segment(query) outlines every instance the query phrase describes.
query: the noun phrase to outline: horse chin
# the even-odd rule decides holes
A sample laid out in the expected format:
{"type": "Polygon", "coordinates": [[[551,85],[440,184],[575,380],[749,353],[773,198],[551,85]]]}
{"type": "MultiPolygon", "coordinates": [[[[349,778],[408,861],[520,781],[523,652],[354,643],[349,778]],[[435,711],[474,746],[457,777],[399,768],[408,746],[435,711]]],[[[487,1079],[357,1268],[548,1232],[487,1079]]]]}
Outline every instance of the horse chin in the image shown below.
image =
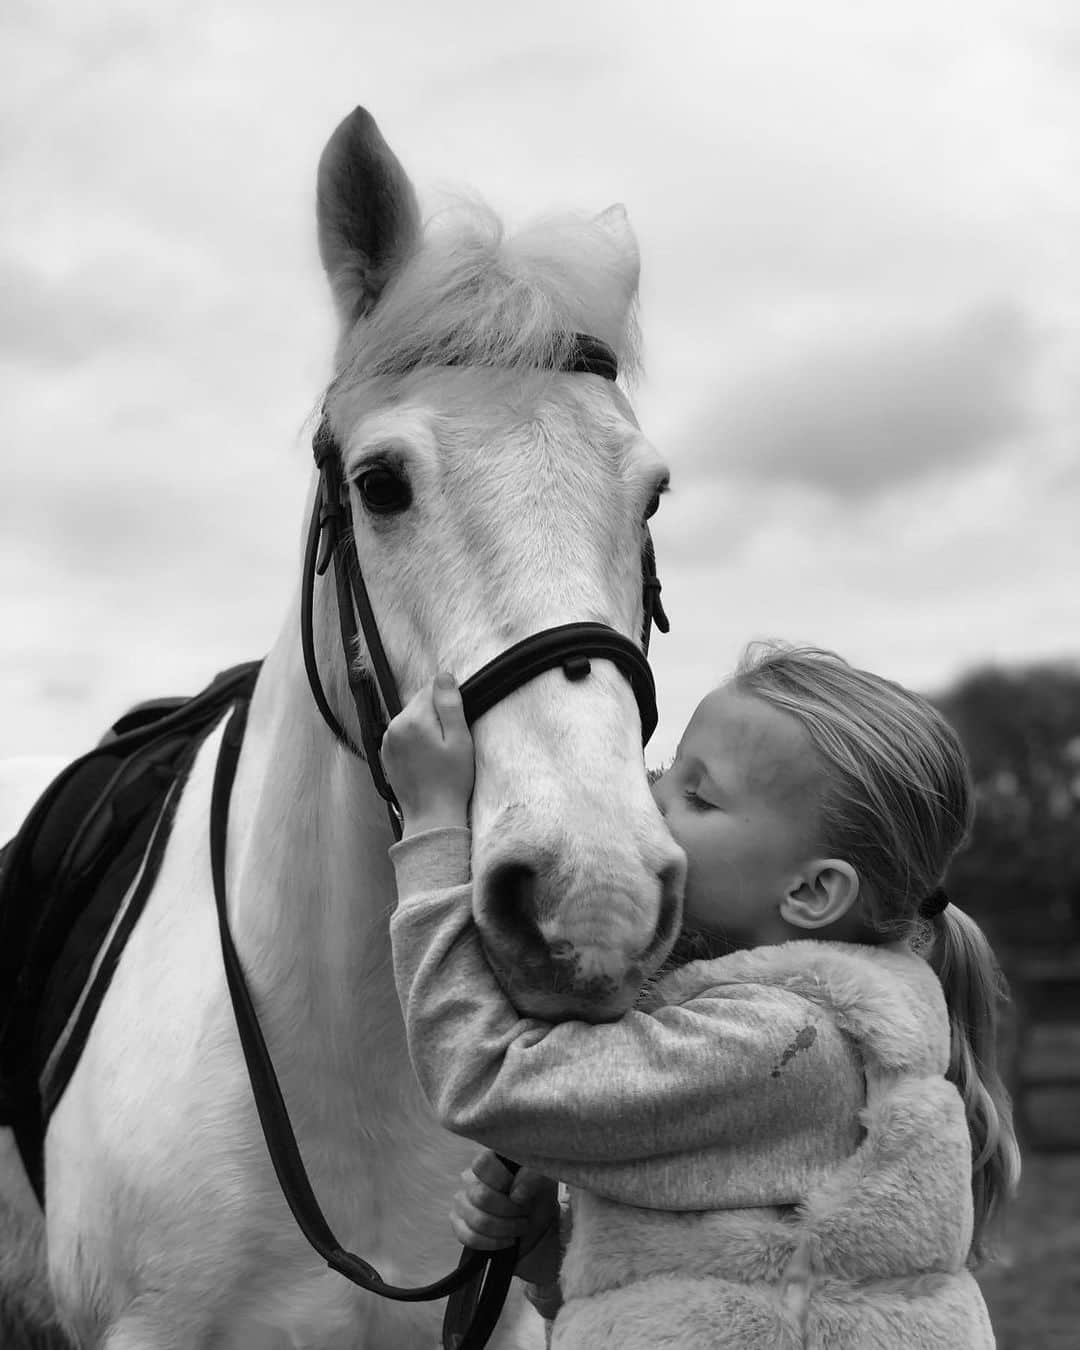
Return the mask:
{"type": "Polygon", "coordinates": [[[616,1021],[634,1005],[642,987],[666,956],[667,944],[656,945],[636,958],[617,957],[610,947],[574,945],[566,941],[550,941],[534,923],[520,921],[511,932],[479,925],[488,963],[506,995],[519,1015],[553,1022],[577,1020],[593,1023],[616,1021]]]}
{"type": "Polygon", "coordinates": [[[551,1023],[577,1021],[595,1024],[617,1022],[636,1003],[636,992],[627,999],[616,1004],[612,1003],[599,1004],[587,1001],[563,1000],[558,996],[537,991],[532,991],[513,998],[519,1016],[551,1023]]]}
{"type": "MultiPolygon", "coordinates": [[[[663,961],[681,928],[686,856],[671,837],[645,785],[627,775],[621,780],[625,793],[613,802],[537,788],[535,809],[499,807],[485,818],[474,800],[472,913],[491,968],[518,1013],[550,1021],[577,1020],[596,1022],[616,1020],[633,1006],[641,987],[663,961]]],[[[568,769],[561,780],[574,781],[568,769]]]]}
{"type": "Polygon", "coordinates": [[[575,979],[557,963],[546,973],[537,969],[528,972],[521,963],[505,964],[488,951],[488,960],[507,997],[519,1015],[554,1023],[571,1020],[598,1023],[616,1021],[635,1004],[642,982],[637,966],[621,980],[605,976],[586,976],[575,979]]]}

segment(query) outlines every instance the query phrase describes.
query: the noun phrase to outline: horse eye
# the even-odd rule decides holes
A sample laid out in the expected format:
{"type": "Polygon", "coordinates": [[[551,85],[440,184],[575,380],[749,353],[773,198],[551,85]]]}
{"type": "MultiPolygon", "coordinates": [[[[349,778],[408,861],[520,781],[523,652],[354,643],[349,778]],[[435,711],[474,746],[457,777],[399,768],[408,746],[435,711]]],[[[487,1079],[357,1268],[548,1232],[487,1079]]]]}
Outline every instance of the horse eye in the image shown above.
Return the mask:
{"type": "Polygon", "coordinates": [[[669,481],[665,478],[657,487],[646,508],[644,514],[644,520],[649,520],[655,515],[658,509],[661,496],[669,490],[669,481]]]}
{"type": "Polygon", "coordinates": [[[359,475],[355,482],[364,507],[375,514],[394,514],[405,510],[411,503],[412,498],[409,483],[402,474],[387,466],[383,465],[370,468],[359,475]]]}

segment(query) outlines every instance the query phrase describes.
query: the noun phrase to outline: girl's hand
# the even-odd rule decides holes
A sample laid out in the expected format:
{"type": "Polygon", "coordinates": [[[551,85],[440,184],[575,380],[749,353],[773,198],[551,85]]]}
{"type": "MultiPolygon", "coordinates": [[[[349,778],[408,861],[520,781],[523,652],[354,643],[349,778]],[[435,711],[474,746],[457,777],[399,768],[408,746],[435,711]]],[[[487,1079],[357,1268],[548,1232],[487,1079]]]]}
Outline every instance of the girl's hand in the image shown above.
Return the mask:
{"type": "Polygon", "coordinates": [[[474,749],[457,685],[451,675],[439,674],[430,687],[422,688],[391,722],[384,737],[381,753],[384,770],[395,792],[404,818],[404,836],[439,827],[465,825],[474,779],[474,749]]]}
{"type": "Polygon", "coordinates": [[[556,1182],[524,1167],[515,1175],[509,1171],[494,1152],[485,1149],[462,1174],[463,1186],[454,1197],[450,1219],[455,1236],[467,1247],[485,1251],[500,1250],[518,1242],[520,1257],[514,1272],[521,1278],[536,1285],[554,1284],[558,1279],[561,1257],[558,1228],[559,1207],[556,1182]]]}

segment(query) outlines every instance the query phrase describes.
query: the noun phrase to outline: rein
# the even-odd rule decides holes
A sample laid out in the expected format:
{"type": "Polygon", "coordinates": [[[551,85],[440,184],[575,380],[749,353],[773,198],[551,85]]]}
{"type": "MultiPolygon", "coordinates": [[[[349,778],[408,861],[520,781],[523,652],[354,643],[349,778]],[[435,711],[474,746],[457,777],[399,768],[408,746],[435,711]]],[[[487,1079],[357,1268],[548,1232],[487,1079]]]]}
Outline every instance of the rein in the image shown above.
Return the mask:
{"type": "MultiPolygon", "coordinates": [[[[281,1190],[302,1233],[330,1267],[366,1291],[397,1301],[430,1301],[450,1296],[443,1325],[443,1350],[483,1350],[499,1318],[517,1260],[517,1245],[490,1254],[464,1248],[457,1269],[431,1284],[411,1289],[388,1284],[368,1262],[344,1249],[332,1232],[312,1189],[227,920],[225,872],[229,800],[242,745],[248,702],[237,703],[224,732],[213,781],[210,823],[211,870],[227,983],[262,1131],[281,1190]]],[[[301,594],[301,641],[306,672],[316,706],[337,741],[366,762],[376,790],[385,801],[394,835],[401,838],[401,812],[381,766],[380,747],[388,723],[401,709],[400,695],[382,644],[355,548],[350,500],[343,476],[341,451],[324,416],[313,438],[313,453],[320,477],[305,548],[301,594]],[[359,722],[361,745],[357,747],[330,706],[318,672],[313,630],[314,586],[333,563],[340,631],[350,692],[359,722]],[[355,658],[361,631],[373,670],[359,667],[355,658]]],[[[657,725],[655,683],[647,659],[652,624],[665,633],[669,626],[662,605],[651,536],[647,530],[642,556],[643,625],[640,646],[606,624],[579,622],[554,626],[522,639],[481,667],[460,686],[469,725],[519,687],[559,665],[570,682],[589,677],[592,659],[609,659],[628,680],[639,708],[644,745],[657,725]]],[[[605,343],[580,333],[560,370],[617,379],[617,357],[605,343]]]]}
{"type": "Polygon", "coordinates": [[[517,1259],[516,1246],[491,1255],[464,1249],[458,1267],[448,1275],[425,1286],[411,1288],[389,1285],[372,1265],[344,1248],[334,1235],[316,1197],[301,1156],[283,1096],[228,923],[226,891],[226,847],[229,801],[242,746],[249,704],[247,699],[236,704],[225,729],[213,779],[210,819],[210,845],[213,886],[226,978],[260,1123],[279,1185],[300,1230],[328,1266],[368,1292],[396,1301],[413,1302],[434,1301],[460,1292],[470,1319],[464,1332],[444,1326],[444,1350],[483,1350],[501,1311],[517,1259]]]}

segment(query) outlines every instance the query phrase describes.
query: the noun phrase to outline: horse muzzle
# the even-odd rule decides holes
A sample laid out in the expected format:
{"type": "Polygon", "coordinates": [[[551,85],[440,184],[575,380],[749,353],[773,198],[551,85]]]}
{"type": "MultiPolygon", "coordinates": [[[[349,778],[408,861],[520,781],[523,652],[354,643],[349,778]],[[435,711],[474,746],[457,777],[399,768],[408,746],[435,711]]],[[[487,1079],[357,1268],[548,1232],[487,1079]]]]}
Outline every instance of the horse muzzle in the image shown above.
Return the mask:
{"type": "Polygon", "coordinates": [[[683,852],[672,842],[651,861],[570,871],[564,851],[521,847],[501,848],[492,856],[479,860],[474,889],[474,913],[487,958],[506,994],[520,1014],[555,1021],[572,1018],[593,1022],[616,1020],[633,1004],[644,982],[664,960],[679,931],[685,871],[683,852]]]}

